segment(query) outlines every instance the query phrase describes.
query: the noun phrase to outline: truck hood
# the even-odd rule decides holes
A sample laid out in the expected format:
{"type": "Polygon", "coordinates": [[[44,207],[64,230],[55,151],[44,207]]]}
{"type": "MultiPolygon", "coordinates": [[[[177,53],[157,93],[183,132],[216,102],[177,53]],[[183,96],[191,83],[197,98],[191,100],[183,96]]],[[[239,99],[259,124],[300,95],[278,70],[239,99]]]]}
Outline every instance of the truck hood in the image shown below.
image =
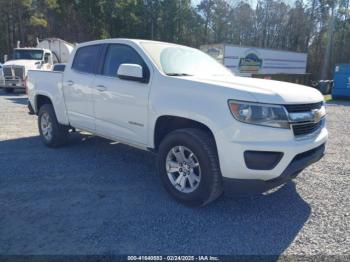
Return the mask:
{"type": "Polygon", "coordinates": [[[5,63],[4,66],[11,65],[20,66],[24,66],[26,73],[29,70],[36,70],[38,69],[38,65],[34,64],[41,61],[39,60],[10,60],[5,63]]]}
{"type": "Polygon", "coordinates": [[[293,104],[314,103],[319,102],[324,100],[322,94],[317,90],[313,88],[302,85],[278,81],[244,77],[230,76],[223,77],[213,77],[209,78],[201,77],[192,78],[197,82],[223,87],[229,89],[233,89],[237,92],[242,93],[248,93],[252,98],[253,102],[280,104],[293,104]]]}

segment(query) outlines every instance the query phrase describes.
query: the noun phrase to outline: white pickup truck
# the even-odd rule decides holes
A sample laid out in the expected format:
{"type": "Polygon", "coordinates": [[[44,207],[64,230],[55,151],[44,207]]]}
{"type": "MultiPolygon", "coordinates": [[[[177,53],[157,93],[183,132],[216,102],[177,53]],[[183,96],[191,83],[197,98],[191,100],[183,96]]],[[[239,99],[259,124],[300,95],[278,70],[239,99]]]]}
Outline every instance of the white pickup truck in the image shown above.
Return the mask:
{"type": "Polygon", "coordinates": [[[38,117],[38,125],[42,140],[48,147],[57,147],[66,143],[70,128],[84,130],[106,138],[158,153],[158,171],[166,190],[179,201],[191,205],[205,205],[220,196],[223,191],[230,194],[242,194],[263,192],[285,183],[296,176],[309,165],[319,160],[323,156],[328,135],[325,125],[325,108],[323,96],[316,90],[305,86],[275,81],[236,77],[223,66],[207,55],[196,49],[167,43],[142,40],[111,39],[90,42],[77,45],[74,50],[64,72],[51,72],[29,71],[28,92],[30,103],[38,117]]]}

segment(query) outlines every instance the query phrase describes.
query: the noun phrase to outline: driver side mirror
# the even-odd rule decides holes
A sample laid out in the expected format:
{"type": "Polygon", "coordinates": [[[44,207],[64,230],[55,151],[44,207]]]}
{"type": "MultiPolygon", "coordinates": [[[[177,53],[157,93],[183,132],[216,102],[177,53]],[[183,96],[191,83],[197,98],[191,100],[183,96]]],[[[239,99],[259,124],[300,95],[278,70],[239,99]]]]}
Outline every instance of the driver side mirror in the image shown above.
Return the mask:
{"type": "Polygon", "coordinates": [[[137,64],[121,64],[118,69],[117,75],[120,79],[132,81],[144,82],[143,71],[142,66],[137,64]]]}

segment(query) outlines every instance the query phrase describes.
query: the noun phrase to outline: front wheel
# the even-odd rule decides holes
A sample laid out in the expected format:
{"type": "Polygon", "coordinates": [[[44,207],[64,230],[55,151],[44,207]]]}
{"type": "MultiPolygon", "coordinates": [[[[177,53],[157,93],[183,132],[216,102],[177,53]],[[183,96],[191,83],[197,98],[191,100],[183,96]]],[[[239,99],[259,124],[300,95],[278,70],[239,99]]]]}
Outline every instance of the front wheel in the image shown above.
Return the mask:
{"type": "Polygon", "coordinates": [[[41,138],[44,144],[50,147],[58,147],[63,145],[67,142],[68,134],[68,127],[65,126],[58,123],[54,110],[53,106],[50,104],[46,104],[41,107],[40,108],[38,116],[38,126],[41,138]]]}
{"type": "Polygon", "coordinates": [[[222,176],[219,168],[219,164],[215,142],[212,136],[206,132],[198,129],[189,128],[174,131],[167,135],[159,147],[158,160],[158,171],[164,186],[169,193],[177,200],[185,204],[193,206],[203,206],[214,200],[222,194],[222,176]]]}

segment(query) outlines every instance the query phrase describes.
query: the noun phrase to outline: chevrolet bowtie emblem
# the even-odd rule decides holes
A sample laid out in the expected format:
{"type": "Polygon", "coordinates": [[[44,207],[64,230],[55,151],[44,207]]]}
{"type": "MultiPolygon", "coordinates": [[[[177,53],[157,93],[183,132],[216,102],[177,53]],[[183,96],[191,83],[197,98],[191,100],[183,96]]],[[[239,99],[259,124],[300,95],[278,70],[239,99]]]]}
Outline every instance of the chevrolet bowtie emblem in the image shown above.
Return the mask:
{"type": "Polygon", "coordinates": [[[308,122],[312,122],[317,123],[326,115],[325,107],[321,107],[320,109],[316,109],[311,111],[305,112],[303,112],[289,113],[289,118],[292,123],[308,122]]]}
{"type": "Polygon", "coordinates": [[[320,121],[325,115],[325,111],[324,107],[320,108],[322,109],[312,110],[312,112],[314,116],[314,122],[316,123],[320,121]]]}

